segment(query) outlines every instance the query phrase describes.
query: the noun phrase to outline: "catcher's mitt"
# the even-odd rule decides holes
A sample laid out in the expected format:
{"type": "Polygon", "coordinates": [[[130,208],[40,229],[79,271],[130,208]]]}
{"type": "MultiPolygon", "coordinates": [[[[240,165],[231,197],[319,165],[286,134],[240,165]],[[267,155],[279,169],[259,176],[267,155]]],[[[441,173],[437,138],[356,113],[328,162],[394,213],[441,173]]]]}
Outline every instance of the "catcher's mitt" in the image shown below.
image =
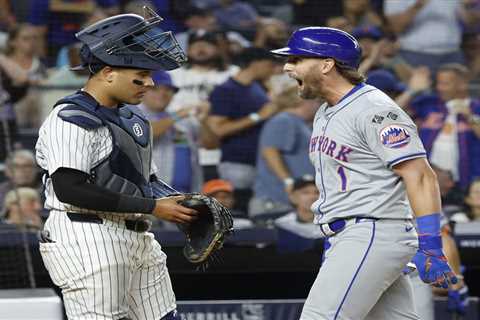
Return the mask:
{"type": "Polygon", "coordinates": [[[179,201],[180,205],[193,209],[199,212],[198,218],[190,224],[178,225],[180,230],[184,232],[186,236],[186,243],[183,252],[186,259],[193,263],[202,263],[215,251],[221,248],[224,242],[225,236],[233,232],[233,219],[230,210],[220,203],[214,198],[199,194],[186,194],[184,200],[179,201]]]}

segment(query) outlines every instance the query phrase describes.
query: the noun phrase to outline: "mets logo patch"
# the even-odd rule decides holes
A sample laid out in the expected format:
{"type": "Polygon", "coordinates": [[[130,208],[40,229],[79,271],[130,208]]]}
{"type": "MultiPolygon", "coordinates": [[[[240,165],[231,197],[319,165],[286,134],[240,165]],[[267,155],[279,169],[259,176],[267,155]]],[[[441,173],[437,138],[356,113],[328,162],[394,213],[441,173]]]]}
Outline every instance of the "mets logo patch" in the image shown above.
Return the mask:
{"type": "Polygon", "coordinates": [[[410,141],[411,137],[406,129],[398,125],[390,125],[381,130],[380,134],[380,138],[383,145],[390,148],[400,148],[406,146],[410,141]]]}

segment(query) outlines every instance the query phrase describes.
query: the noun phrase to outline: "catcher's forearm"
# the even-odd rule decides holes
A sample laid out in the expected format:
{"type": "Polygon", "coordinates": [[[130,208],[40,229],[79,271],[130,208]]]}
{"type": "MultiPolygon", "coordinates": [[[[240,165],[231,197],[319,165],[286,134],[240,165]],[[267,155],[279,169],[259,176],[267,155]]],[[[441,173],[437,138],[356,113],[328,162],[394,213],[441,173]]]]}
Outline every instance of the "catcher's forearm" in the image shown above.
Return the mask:
{"type": "Polygon", "coordinates": [[[87,209],[111,212],[128,213],[144,213],[148,214],[152,212],[155,206],[155,200],[130,196],[114,192],[96,185],[91,184],[87,182],[88,176],[86,173],[77,170],[66,168],[59,168],[51,177],[55,193],[60,201],[66,203],[79,207],[87,209]]]}

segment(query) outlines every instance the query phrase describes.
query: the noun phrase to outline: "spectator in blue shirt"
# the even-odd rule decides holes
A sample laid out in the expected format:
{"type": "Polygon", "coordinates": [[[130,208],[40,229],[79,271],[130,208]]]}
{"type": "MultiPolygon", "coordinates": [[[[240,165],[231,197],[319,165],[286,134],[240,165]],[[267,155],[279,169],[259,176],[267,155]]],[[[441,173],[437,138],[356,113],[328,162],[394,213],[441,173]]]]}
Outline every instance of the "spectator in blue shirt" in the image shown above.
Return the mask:
{"type": "Polygon", "coordinates": [[[241,69],[238,73],[214,89],[210,96],[211,112],[207,122],[221,141],[220,146],[222,154],[219,166],[219,174],[222,179],[231,181],[235,189],[250,189],[253,185],[254,177],[256,172],[255,167],[260,132],[264,121],[278,112],[278,105],[271,102],[262,83],[267,80],[276,72],[278,65],[275,59],[267,50],[259,48],[246,48],[241,55],[243,59],[241,69]]]}
{"type": "Polygon", "coordinates": [[[58,52],[63,46],[67,46],[76,42],[75,33],[79,31],[89,15],[93,13],[96,9],[96,5],[107,11],[108,14],[114,14],[118,12],[118,5],[117,0],[81,0],[73,2],[67,1],[31,0],[29,22],[36,27],[35,31],[40,38],[44,39],[44,43],[40,44],[43,50],[48,50],[47,57],[47,62],[48,66],[55,66],[57,56],[58,52]]]}
{"type": "Polygon", "coordinates": [[[288,196],[291,191],[294,180],[307,175],[313,176],[315,172],[309,160],[308,151],[311,132],[311,123],[319,104],[312,100],[303,100],[298,96],[296,87],[290,87],[278,95],[279,103],[285,104],[284,112],[279,113],[267,121],[262,129],[259,142],[259,149],[257,157],[257,172],[254,187],[254,196],[250,202],[249,209],[250,216],[278,211],[284,211],[291,208],[288,196]]]}

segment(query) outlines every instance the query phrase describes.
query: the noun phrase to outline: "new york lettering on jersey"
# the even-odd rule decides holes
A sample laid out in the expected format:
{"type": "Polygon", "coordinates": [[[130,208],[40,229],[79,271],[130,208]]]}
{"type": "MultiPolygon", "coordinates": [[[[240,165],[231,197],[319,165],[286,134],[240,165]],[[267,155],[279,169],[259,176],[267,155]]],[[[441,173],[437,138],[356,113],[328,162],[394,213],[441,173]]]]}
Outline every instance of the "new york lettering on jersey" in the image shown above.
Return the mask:
{"type": "Polygon", "coordinates": [[[315,221],[322,223],[349,216],[361,216],[397,218],[407,218],[411,217],[403,185],[397,183],[398,178],[391,169],[391,166],[406,158],[420,157],[425,155],[423,147],[418,137],[415,126],[409,117],[392,103],[388,105],[388,98],[378,90],[369,86],[364,86],[334,106],[323,105],[317,113],[309,148],[310,158],[316,169],[316,182],[320,192],[320,197],[312,207],[316,214],[315,221]],[[386,192],[393,188],[394,192],[386,192]]]}

